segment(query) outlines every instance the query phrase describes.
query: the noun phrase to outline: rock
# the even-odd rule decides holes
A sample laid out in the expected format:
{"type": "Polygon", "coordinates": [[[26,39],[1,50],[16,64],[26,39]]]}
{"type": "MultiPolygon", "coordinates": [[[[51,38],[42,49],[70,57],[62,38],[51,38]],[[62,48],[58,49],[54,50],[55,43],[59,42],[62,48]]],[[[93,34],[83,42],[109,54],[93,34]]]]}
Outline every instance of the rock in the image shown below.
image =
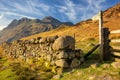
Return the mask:
{"type": "Polygon", "coordinates": [[[112,65],[112,67],[116,69],[120,68],[120,62],[114,62],[110,65],[112,65]]]}
{"type": "Polygon", "coordinates": [[[61,67],[60,68],[56,68],[56,73],[58,74],[62,74],[65,70],[64,69],[66,68],[61,67]]]}
{"type": "Polygon", "coordinates": [[[2,42],[2,47],[5,48],[6,48],[6,44],[7,46],[8,44],[9,43],[5,42],[3,44],[2,42]]]}
{"type": "Polygon", "coordinates": [[[47,42],[52,43],[59,37],[57,36],[51,36],[47,37],[47,42]]]}
{"type": "Polygon", "coordinates": [[[80,65],[80,61],[76,58],[74,58],[71,63],[70,66],[72,68],[78,67],[80,65]]]}
{"type": "Polygon", "coordinates": [[[30,41],[29,40],[25,40],[24,44],[25,43],[26,44],[30,44],[30,41]]]}
{"type": "Polygon", "coordinates": [[[48,54],[50,55],[46,55],[48,56],[46,57],[49,62],[52,60],[52,55],[48,54]]]}
{"type": "Polygon", "coordinates": [[[69,36],[63,36],[58,38],[57,38],[53,44],[52,48],[55,50],[63,50],[68,49],[75,50],[75,39],[73,37],[69,36]]]}
{"type": "Polygon", "coordinates": [[[81,53],[77,51],[76,53],[75,51],[75,56],[79,58],[81,55],[79,54],[81,53]]]}
{"type": "Polygon", "coordinates": [[[39,40],[36,39],[34,43],[37,44],[39,43],[39,40]]]}
{"type": "Polygon", "coordinates": [[[43,37],[37,37],[37,40],[39,40],[43,37]]]}
{"type": "Polygon", "coordinates": [[[75,53],[70,51],[68,55],[69,55],[69,59],[73,59],[75,57],[75,53]]]}
{"type": "Polygon", "coordinates": [[[96,69],[99,65],[99,63],[95,63],[90,65],[93,69],[96,69]]]}
{"type": "Polygon", "coordinates": [[[60,67],[66,67],[66,68],[70,66],[68,65],[67,61],[63,60],[65,59],[61,59],[56,61],[55,60],[55,64],[60,67]]]}
{"type": "Polygon", "coordinates": [[[40,38],[39,43],[46,43],[47,41],[47,37],[41,39],[40,38]]]}
{"type": "Polygon", "coordinates": [[[11,42],[13,43],[11,44],[16,44],[22,41],[20,40],[15,40],[11,42]]]}
{"type": "Polygon", "coordinates": [[[48,37],[42,38],[37,37],[39,38],[34,38],[30,40],[16,41],[15,41],[12,43],[6,43],[2,44],[4,47],[3,53],[5,54],[2,54],[13,59],[17,60],[21,62],[26,62],[30,64],[35,63],[35,65],[37,61],[42,61],[38,59],[42,57],[44,62],[49,62],[49,64],[54,66],[58,68],[62,68],[62,70],[59,70],[62,71],[64,69],[68,68],[72,69],[70,67],[70,63],[72,68],[76,67],[82,62],[81,58],[82,59],[81,53],[82,53],[80,49],[79,50],[75,50],[75,42],[74,38],[73,38],[70,36],[63,36],[58,38],[58,36],[52,36],[48,37]],[[53,49],[54,47],[54,51],[53,49]]]}
{"type": "Polygon", "coordinates": [[[55,61],[53,59],[51,62],[51,65],[55,66],[53,65],[55,65],[55,61]]]}
{"type": "Polygon", "coordinates": [[[89,80],[94,80],[95,76],[91,75],[93,76],[89,76],[89,80]]]}
{"type": "Polygon", "coordinates": [[[103,63],[103,68],[110,68],[110,64],[105,63],[104,65],[103,63]]]}
{"type": "Polygon", "coordinates": [[[104,75],[97,76],[95,80],[113,80],[111,76],[109,75],[104,74],[104,75]]]}
{"type": "Polygon", "coordinates": [[[58,59],[67,59],[68,57],[68,53],[64,51],[60,51],[58,55],[57,56],[58,59]]]}
{"type": "Polygon", "coordinates": [[[60,74],[56,74],[58,75],[53,76],[53,79],[58,79],[62,77],[62,75],[60,74]]]}
{"type": "Polygon", "coordinates": [[[81,64],[82,63],[85,61],[84,57],[81,57],[80,60],[81,64]]]}
{"type": "Polygon", "coordinates": [[[34,43],[35,41],[34,37],[33,39],[30,40],[31,43],[34,43]]]}

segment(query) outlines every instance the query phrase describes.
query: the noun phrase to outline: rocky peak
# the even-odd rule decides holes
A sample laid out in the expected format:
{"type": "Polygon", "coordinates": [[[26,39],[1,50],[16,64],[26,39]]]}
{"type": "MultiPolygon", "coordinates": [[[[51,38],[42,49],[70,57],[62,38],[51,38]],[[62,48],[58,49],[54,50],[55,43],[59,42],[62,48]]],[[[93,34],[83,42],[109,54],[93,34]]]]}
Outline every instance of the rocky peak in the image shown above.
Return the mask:
{"type": "Polygon", "coordinates": [[[16,26],[17,26],[18,22],[17,18],[16,20],[15,18],[8,26],[8,28],[12,28],[16,26]]]}
{"type": "Polygon", "coordinates": [[[28,36],[39,33],[47,31],[58,28],[60,25],[65,24],[63,25],[68,25],[68,26],[72,23],[67,22],[69,23],[65,22],[62,22],[50,16],[43,18],[42,20],[38,19],[31,19],[24,17],[18,20],[14,19],[7,27],[0,32],[0,43],[4,41],[6,41],[10,42],[14,40],[20,39],[20,38],[28,36]]]}
{"type": "Polygon", "coordinates": [[[39,19],[32,19],[31,21],[34,23],[41,23],[41,20],[39,19]]]}
{"type": "Polygon", "coordinates": [[[25,17],[21,18],[21,20],[20,18],[19,23],[31,21],[32,20],[25,17]]]}
{"type": "Polygon", "coordinates": [[[51,22],[55,21],[56,22],[60,22],[60,21],[50,16],[48,16],[42,19],[43,22],[51,22]]]}

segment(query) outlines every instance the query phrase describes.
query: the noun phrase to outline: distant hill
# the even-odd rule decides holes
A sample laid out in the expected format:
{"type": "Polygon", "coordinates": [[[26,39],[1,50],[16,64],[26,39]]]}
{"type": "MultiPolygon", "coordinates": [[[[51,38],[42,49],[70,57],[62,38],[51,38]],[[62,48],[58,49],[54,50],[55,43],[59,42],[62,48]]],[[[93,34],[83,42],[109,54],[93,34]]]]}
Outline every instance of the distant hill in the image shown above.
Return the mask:
{"type": "Polygon", "coordinates": [[[70,22],[62,22],[50,16],[43,18],[42,20],[38,19],[34,19],[22,18],[18,20],[14,19],[8,26],[1,31],[0,32],[0,43],[5,41],[9,42],[15,40],[25,37],[35,34],[43,32],[49,31],[53,29],[57,28],[62,25],[72,26],[74,24],[70,22]]]}
{"type": "MultiPolygon", "coordinates": [[[[69,35],[73,36],[74,32],[75,33],[77,42],[88,39],[92,39],[93,38],[98,39],[98,24],[99,26],[98,20],[94,20],[90,19],[89,20],[83,21],[78,23],[71,27],[66,27],[68,26],[64,27],[60,27],[54,30],[38,34],[34,35],[24,38],[23,39],[23,40],[28,39],[34,38],[39,36],[44,37],[48,36],[49,34],[49,36],[58,35],[69,35]]],[[[104,11],[103,12],[103,18],[104,22],[103,26],[106,27],[108,27],[110,31],[111,30],[115,30],[120,29],[120,3],[104,11]]]]}

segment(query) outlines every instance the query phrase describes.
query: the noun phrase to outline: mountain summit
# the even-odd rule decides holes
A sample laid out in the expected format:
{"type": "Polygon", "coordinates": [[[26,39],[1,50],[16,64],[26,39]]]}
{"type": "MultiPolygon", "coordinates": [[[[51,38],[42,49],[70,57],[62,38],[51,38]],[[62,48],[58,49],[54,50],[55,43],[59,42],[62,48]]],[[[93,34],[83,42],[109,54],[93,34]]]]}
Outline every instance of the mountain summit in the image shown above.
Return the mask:
{"type": "Polygon", "coordinates": [[[52,30],[53,29],[57,28],[62,25],[72,26],[74,24],[70,22],[62,22],[50,16],[48,17],[46,17],[41,20],[39,19],[30,19],[25,17],[20,19],[19,20],[15,19],[5,28],[0,32],[0,42],[4,42],[5,41],[10,42],[14,40],[20,39],[20,38],[28,36],[39,33],[52,30]]]}

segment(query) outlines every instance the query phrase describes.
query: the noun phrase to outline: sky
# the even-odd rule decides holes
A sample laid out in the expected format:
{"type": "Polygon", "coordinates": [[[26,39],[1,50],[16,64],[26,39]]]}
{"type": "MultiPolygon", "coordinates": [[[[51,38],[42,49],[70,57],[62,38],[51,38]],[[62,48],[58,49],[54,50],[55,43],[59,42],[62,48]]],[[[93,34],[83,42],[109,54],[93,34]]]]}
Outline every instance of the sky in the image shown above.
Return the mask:
{"type": "Polygon", "coordinates": [[[41,19],[47,16],[51,16],[63,22],[65,22],[69,21],[75,23],[88,19],[89,19],[96,14],[101,10],[103,10],[103,11],[112,6],[118,3],[120,3],[120,0],[0,0],[0,30],[4,28],[14,19],[19,19],[23,17],[25,17],[33,19],[41,19]]]}

